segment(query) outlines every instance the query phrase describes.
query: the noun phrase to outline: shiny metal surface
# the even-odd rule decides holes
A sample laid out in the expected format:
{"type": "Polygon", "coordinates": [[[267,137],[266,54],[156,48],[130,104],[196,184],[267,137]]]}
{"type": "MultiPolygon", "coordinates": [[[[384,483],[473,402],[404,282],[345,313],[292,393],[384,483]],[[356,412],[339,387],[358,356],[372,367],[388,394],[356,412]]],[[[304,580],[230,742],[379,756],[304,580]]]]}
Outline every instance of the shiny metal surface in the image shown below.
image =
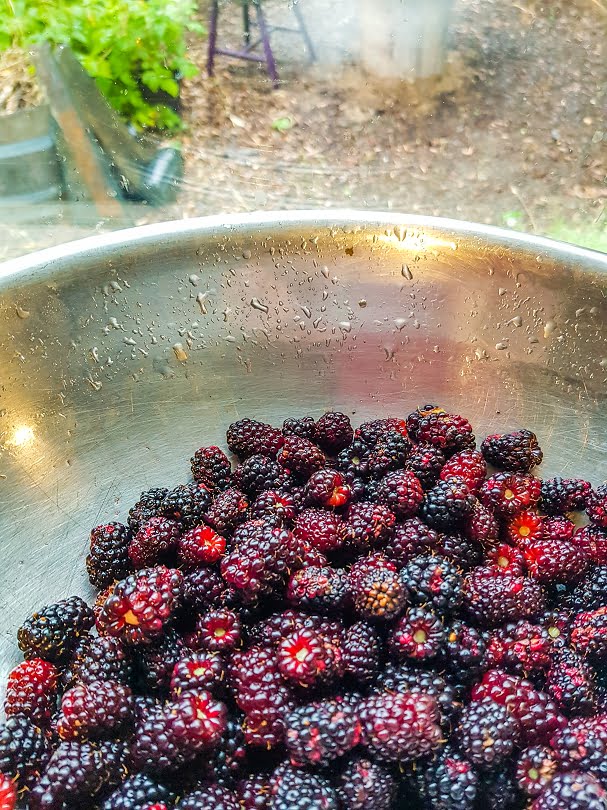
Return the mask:
{"type": "Polygon", "coordinates": [[[89,528],[102,520],[122,518],[143,488],[188,480],[188,457],[200,444],[220,442],[228,423],[246,414],[278,423],[289,414],[320,414],[332,405],[348,411],[357,422],[372,414],[403,414],[421,402],[435,400],[470,417],[480,437],[491,430],[525,425],[537,432],[546,455],[543,474],[580,474],[596,483],[607,477],[607,256],[543,240],[462,223],[385,214],[296,212],[287,214],[212,218],[149,226],[62,246],[0,266],[0,538],[1,662],[4,670],[18,659],[15,630],[30,610],[72,593],[89,593],[84,567],[89,528]]]}

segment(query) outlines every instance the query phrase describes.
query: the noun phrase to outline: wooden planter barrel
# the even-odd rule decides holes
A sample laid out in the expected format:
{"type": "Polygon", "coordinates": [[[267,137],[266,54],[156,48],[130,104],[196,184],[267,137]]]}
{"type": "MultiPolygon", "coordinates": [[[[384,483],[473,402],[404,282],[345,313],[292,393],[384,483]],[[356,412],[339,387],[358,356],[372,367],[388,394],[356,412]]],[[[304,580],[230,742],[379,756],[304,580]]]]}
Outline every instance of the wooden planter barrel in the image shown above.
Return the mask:
{"type": "Polygon", "coordinates": [[[410,80],[440,75],[444,69],[447,51],[447,36],[454,0],[360,0],[361,54],[363,67],[370,73],[379,77],[410,80]]]}

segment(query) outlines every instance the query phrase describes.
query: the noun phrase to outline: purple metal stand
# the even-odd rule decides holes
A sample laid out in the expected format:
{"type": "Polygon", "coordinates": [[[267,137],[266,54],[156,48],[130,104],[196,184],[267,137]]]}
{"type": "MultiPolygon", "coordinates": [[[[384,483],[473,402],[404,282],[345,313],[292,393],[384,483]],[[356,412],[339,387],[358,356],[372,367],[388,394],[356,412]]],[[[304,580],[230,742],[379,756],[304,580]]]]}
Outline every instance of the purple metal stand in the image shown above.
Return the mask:
{"type": "Polygon", "coordinates": [[[279,31],[298,34],[302,37],[312,62],[316,60],[316,53],[297,0],[292,5],[293,12],[297,23],[297,28],[291,28],[268,25],[262,6],[262,0],[241,0],[243,16],[243,50],[234,50],[217,46],[217,40],[219,13],[219,0],[212,0],[209,24],[209,40],[207,62],[207,71],[209,76],[213,76],[216,55],[222,55],[244,60],[265,63],[267,72],[275,88],[279,87],[279,77],[275,58],[272,50],[270,36],[275,31],[279,31]],[[251,25],[256,25],[259,33],[259,38],[251,42],[251,25]],[[256,21],[252,21],[250,17],[250,5],[254,7],[256,14],[256,21]],[[263,55],[254,51],[260,45],[262,46],[263,55]]]}

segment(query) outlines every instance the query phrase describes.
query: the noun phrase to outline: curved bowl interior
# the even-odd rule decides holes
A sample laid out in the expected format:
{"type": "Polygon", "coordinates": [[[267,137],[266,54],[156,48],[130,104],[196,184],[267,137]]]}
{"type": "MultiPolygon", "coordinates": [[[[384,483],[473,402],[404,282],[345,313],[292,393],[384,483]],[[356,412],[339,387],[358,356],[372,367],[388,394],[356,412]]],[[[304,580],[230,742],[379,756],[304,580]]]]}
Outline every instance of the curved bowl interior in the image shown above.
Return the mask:
{"type": "Polygon", "coordinates": [[[357,423],[372,415],[403,415],[422,402],[435,401],[469,416],[480,437],[496,429],[525,426],[537,432],[546,455],[542,474],[583,475],[596,483],[606,477],[607,265],[606,256],[547,241],[462,223],[394,215],[293,213],[221,218],[150,226],[52,249],[0,267],[0,538],[1,662],[4,670],[18,659],[15,630],[30,610],[73,593],[88,593],[84,562],[90,528],[103,520],[122,519],[141,491],[154,485],[181,483],[189,478],[189,457],[200,444],[221,443],[228,423],[246,415],[277,423],[292,414],[319,415],[331,406],[347,411],[357,423]]]}

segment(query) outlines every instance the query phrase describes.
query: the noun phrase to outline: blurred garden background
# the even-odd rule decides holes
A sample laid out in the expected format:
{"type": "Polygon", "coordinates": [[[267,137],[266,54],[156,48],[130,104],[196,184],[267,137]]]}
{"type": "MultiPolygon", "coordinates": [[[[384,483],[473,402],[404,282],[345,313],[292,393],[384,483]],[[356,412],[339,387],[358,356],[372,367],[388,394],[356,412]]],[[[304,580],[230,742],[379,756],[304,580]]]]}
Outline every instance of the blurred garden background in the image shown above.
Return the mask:
{"type": "MultiPolygon", "coordinates": [[[[275,87],[264,64],[217,56],[213,77],[207,75],[209,17],[213,0],[39,0],[0,0],[6,7],[0,19],[0,134],[3,116],[44,103],[44,92],[34,67],[36,50],[43,42],[68,46],[134,135],[143,133],[159,145],[177,145],[183,156],[183,176],[175,201],[159,206],[132,204],[123,215],[79,222],[76,202],[19,211],[0,207],[0,259],[101,230],[166,219],[258,210],[350,207],[444,216],[498,225],[549,236],[607,251],[607,36],[607,0],[453,0],[435,0],[445,16],[446,34],[441,69],[429,75],[383,68],[387,46],[412,19],[394,14],[395,3],[416,4],[401,0],[296,0],[316,53],[314,62],[301,36],[276,29],[270,37],[280,76],[275,87]],[[383,30],[370,30],[375,12],[383,30]]],[[[242,48],[243,26],[241,0],[224,0],[219,7],[218,41],[225,47],[242,48]]],[[[292,27],[296,16],[287,0],[263,0],[264,17],[270,25],[292,27]]],[[[397,58],[405,46],[396,44],[397,58]]]]}

